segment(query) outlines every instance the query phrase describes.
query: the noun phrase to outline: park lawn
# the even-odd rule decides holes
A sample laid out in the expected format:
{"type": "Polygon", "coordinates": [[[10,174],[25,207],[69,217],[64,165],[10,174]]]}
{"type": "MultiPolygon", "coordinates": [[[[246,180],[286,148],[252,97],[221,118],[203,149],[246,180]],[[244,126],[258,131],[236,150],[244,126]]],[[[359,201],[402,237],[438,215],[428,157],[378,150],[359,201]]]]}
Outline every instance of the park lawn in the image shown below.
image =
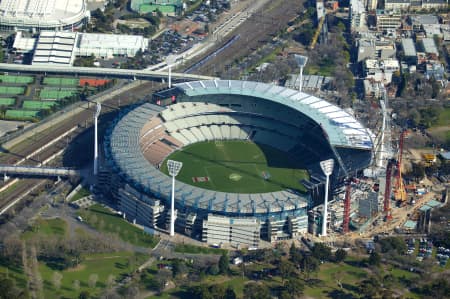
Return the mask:
{"type": "Polygon", "coordinates": [[[187,244],[177,244],[175,248],[175,252],[181,253],[196,254],[222,254],[227,253],[227,250],[223,249],[215,248],[211,248],[193,245],[187,244]]]}
{"type": "Polygon", "coordinates": [[[48,235],[48,236],[52,235],[65,236],[67,229],[67,225],[66,221],[60,218],[49,219],[45,219],[39,218],[32,224],[31,229],[23,233],[22,236],[25,240],[30,239],[34,235],[39,234],[48,235]]]}
{"type": "Polygon", "coordinates": [[[100,293],[107,285],[107,280],[110,274],[114,276],[116,281],[134,270],[149,257],[142,254],[136,255],[130,252],[114,252],[106,254],[95,254],[84,256],[83,262],[75,268],[67,269],[60,272],[63,276],[60,289],[55,289],[52,280],[55,271],[47,266],[45,263],[39,263],[39,269],[43,280],[44,290],[44,298],[57,298],[61,297],[68,298],[78,298],[80,292],[86,290],[92,295],[100,293]],[[95,288],[90,288],[88,283],[90,274],[98,274],[98,280],[95,288]],[[80,280],[80,290],[75,290],[73,284],[74,280],[80,280]]]}
{"type": "Polygon", "coordinates": [[[79,215],[91,226],[99,231],[113,233],[117,234],[122,240],[138,246],[154,248],[159,241],[158,237],[150,235],[112,212],[108,209],[96,204],[85,210],[80,210],[79,215]]]}
{"type": "Polygon", "coordinates": [[[348,293],[350,293],[357,297],[357,294],[354,289],[349,289],[345,288],[345,285],[351,286],[356,288],[356,284],[360,281],[367,277],[367,272],[363,269],[352,265],[348,263],[343,262],[338,264],[332,263],[326,263],[320,266],[320,269],[317,273],[316,278],[322,281],[316,285],[312,286],[307,285],[306,284],[304,294],[316,298],[325,297],[327,292],[328,293],[339,288],[335,277],[339,277],[341,282],[344,286],[344,290],[348,293]]]}
{"type": "Polygon", "coordinates": [[[300,166],[298,161],[294,161],[283,152],[269,146],[241,140],[231,140],[229,141],[219,141],[199,142],[188,146],[171,154],[162,165],[161,170],[168,175],[166,161],[169,159],[183,162],[183,166],[177,177],[179,181],[201,188],[225,192],[240,193],[262,193],[280,191],[286,189],[293,189],[303,193],[307,191],[301,183],[302,179],[308,179],[307,170],[300,166]]]}
{"type": "Polygon", "coordinates": [[[90,195],[91,194],[90,191],[84,188],[81,188],[70,200],[70,202],[73,202],[82,198],[90,195]]]}
{"type": "Polygon", "coordinates": [[[446,109],[442,109],[442,110],[438,117],[437,126],[449,126],[450,124],[450,108],[444,108],[446,109]]]}

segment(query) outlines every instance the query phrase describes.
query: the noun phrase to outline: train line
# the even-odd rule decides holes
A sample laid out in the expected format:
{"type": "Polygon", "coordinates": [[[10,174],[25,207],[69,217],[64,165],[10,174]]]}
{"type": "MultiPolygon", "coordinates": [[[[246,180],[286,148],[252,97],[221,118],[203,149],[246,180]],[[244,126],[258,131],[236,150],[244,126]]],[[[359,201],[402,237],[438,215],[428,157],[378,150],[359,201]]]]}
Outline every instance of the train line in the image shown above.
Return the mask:
{"type": "MultiPolygon", "coordinates": [[[[65,120],[51,125],[49,129],[35,134],[8,150],[3,149],[4,152],[0,155],[0,164],[38,165],[57,153],[63,151],[68,145],[73,138],[87,129],[92,125],[93,105],[89,105],[91,107],[81,110],[78,114],[71,111],[66,111],[69,115],[65,120]],[[53,143],[50,147],[46,145],[53,143]]],[[[102,113],[107,113],[115,110],[119,107],[131,104],[143,98],[148,95],[154,90],[160,89],[162,84],[154,82],[145,82],[121,93],[117,93],[110,99],[106,100],[102,113]]],[[[5,208],[9,206],[19,198],[22,199],[22,195],[33,193],[28,191],[42,188],[47,184],[52,183],[52,180],[35,178],[21,178],[16,180],[11,187],[0,193],[0,211],[4,211],[5,208]]],[[[1,182],[0,188],[6,184],[7,182],[1,182]]]]}

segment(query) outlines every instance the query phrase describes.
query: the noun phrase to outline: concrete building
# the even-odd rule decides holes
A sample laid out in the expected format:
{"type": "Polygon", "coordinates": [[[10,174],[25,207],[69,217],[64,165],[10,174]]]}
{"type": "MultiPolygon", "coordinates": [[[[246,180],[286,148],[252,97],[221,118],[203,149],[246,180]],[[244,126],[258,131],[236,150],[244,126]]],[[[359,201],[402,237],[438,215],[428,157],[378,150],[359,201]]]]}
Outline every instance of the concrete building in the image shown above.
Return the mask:
{"type": "Polygon", "coordinates": [[[86,33],[80,33],[77,41],[76,56],[89,56],[92,54],[97,57],[109,58],[116,55],[123,55],[131,57],[135,56],[138,51],[145,51],[148,47],[149,40],[139,35],[122,35],[108,34],[86,33]]]}
{"type": "Polygon", "coordinates": [[[126,184],[124,188],[120,188],[118,193],[119,203],[118,210],[122,212],[125,218],[131,222],[136,223],[152,228],[156,227],[161,215],[164,210],[164,206],[160,204],[160,200],[152,198],[138,192],[126,184]]]}
{"type": "Polygon", "coordinates": [[[375,39],[377,38],[362,38],[357,41],[358,51],[357,61],[360,62],[366,59],[384,59],[395,58],[396,52],[396,48],[395,44],[392,40],[381,38],[375,39]]]}
{"type": "Polygon", "coordinates": [[[362,31],[367,30],[367,24],[366,17],[367,15],[365,6],[362,0],[351,0],[350,2],[349,17],[351,21],[351,30],[354,31],[362,31]]]}
{"type": "Polygon", "coordinates": [[[376,15],[376,23],[378,31],[394,31],[400,28],[401,24],[401,19],[402,15],[400,13],[396,12],[387,12],[384,10],[377,10],[376,15]]]}
{"type": "Polygon", "coordinates": [[[403,38],[401,42],[404,55],[404,59],[408,64],[413,65],[417,64],[417,54],[415,46],[413,39],[409,38],[403,38]]]}
{"type": "Polygon", "coordinates": [[[231,218],[223,216],[218,216],[209,214],[203,222],[202,240],[208,244],[215,245],[215,244],[219,245],[223,243],[228,244],[234,247],[258,247],[260,238],[260,224],[258,220],[254,218],[231,218]]]}
{"type": "Polygon", "coordinates": [[[411,5],[410,0],[385,0],[385,5],[384,9],[387,10],[393,10],[400,11],[404,11],[409,9],[411,5]]]}
{"type": "Polygon", "coordinates": [[[24,37],[22,31],[18,31],[15,36],[13,46],[14,51],[17,53],[28,53],[32,52],[35,48],[35,46],[37,39],[32,37],[24,37]]]}
{"type": "Polygon", "coordinates": [[[24,0],[2,0],[0,3],[0,28],[4,30],[24,30],[33,31],[48,30],[70,30],[79,27],[89,19],[90,14],[86,7],[85,0],[36,0],[32,1],[24,0]]]}
{"type": "Polygon", "coordinates": [[[39,36],[33,58],[32,63],[33,65],[42,64],[50,64],[65,65],[69,66],[72,65],[75,58],[75,48],[77,33],[73,32],[42,31],[39,36]]]}
{"type": "Polygon", "coordinates": [[[421,8],[424,9],[430,10],[432,9],[437,10],[442,9],[446,9],[448,5],[448,0],[422,0],[422,3],[421,8]]]}
{"type": "Polygon", "coordinates": [[[433,38],[425,38],[421,40],[421,44],[425,53],[428,54],[434,55],[437,57],[439,57],[439,52],[436,46],[435,42],[433,38]]]}

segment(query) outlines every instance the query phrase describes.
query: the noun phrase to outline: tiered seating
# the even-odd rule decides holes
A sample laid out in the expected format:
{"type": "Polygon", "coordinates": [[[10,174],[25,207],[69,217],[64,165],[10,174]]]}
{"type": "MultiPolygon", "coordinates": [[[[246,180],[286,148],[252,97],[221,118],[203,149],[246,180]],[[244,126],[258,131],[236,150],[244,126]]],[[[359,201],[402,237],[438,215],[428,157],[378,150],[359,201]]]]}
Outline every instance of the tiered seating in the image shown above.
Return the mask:
{"type": "Polygon", "coordinates": [[[159,125],[161,124],[161,119],[157,117],[154,117],[150,119],[150,121],[145,124],[141,130],[141,136],[145,136],[145,135],[150,133],[152,129],[153,129],[159,125]]]}
{"type": "Polygon", "coordinates": [[[233,139],[239,139],[240,134],[240,130],[238,126],[234,125],[230,126],[231,129],[230,130],[230,138],[233,139]]]}
{"type": "Polygon", "coordinates": [[[180,133],[176,132],[172,132],[171,135],[172,136],[177,140],[178,140],[185,145],[190,144],[189,140],[183,135],[180,133]]]}
{"type": "Polygon", "coordinates": [[[228,125],[221,125],[220,128],[222,135],[224,139],[229,139],[231,138],[230,131],[230,126],[228,125]]]}
{"type": "Polygon", "coordinates": [[[192,133],[197,139],[199,141],[207,140],[206,136],[203,135],[201,131],[198,127],[193,127],[191,128],[190,129],[190,130],[192,133]]]}
{"type": "Polygon", "coordinates": [[[201,141],[197,139],[192,133],[189,129],[184,129],[179,132],[184,135],[189,142],[190,143],[188,144],[197,142],[201,141]]]}
{"type": "Polygon", "coordinates": [[[244,128],[239,127],[239,138],[237,139],[247,139],[249,134],[244,130],[244,128]]]}
{"type": "Polygon", "coordinates": [[[224,139],[223,135],[222,134],[219,126],[217,125],[211,125],[210,128],[211,131],[213,136],[216,138],[214,139],[224,139]]]}
{"type": "Polygon", "coordinates": [[[158,141],[155,142],[151,144],[146,152],[144,152],[144,157],[154,165],[158,165],[163,161],[165,157],[169,155],[173,150],[170,146],[158,140],[158,141]]]}
{"type": "Polygon", "coordinates": [[[150,145],[157,140],[159,140],[164,134],[165,136],[165,130],[163,126],[159,125],[158,126],[154,128],[147,132],[144,136],[140,138],[140,145],[143,153],[144,152],[145,153],[150,145]]]}
{"type": "Polygon", "coordinates": [[[179,140],[178,139],[173,137],[169,135],[164,135],[162,139],[164,139],[173,144],[178,148],[183,147],[184,144],[179,140]]]}
{"type": "Polygon", "coordinates": [[[199,127],[199,128],[202,133],[206,138],[207,140],[211,140],[215,139],[210,130],[208,126],[203,126],[205,125],[199,127]]]}

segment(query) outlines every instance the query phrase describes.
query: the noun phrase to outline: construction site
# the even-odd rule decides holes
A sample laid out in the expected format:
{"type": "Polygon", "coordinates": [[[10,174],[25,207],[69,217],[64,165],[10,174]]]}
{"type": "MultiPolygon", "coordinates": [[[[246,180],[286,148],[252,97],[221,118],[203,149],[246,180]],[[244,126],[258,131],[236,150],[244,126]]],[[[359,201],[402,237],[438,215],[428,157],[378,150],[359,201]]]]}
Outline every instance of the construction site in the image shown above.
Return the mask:
{"type": "MultiPolygon", "coordinates": [[[[415,132],[405,130],[400,132],[397,139],[386,138],[387,134],[380,131],[377,137],[384,140],[384,154],[380,154],[375,158],[374,165],[380,165],[375,169],[366,172],[361,178],[349,178],[343,187],[336,189],[329,202],[327,219],[328,221],[329,241],[343,238],[347,240],[358,237],[370,237],[382,234],[426,234],[430,232],[431,226],[432,211],[445,205],[448,198],[448,183],[426,177],[418,182],[405,180],[403,173],[411,170],[412,162],[427,166],[437,163],[438,153],[434,150],[425,149],[405,148],[405,139],[414,138],[415,132]],[[387,143],[391,144],[398,150],[386,150],[387,143]]],[[[323,204],[310,211],[309,232],[316,236],[322,234],[320,225],[323,213],[323,204]]]]}

